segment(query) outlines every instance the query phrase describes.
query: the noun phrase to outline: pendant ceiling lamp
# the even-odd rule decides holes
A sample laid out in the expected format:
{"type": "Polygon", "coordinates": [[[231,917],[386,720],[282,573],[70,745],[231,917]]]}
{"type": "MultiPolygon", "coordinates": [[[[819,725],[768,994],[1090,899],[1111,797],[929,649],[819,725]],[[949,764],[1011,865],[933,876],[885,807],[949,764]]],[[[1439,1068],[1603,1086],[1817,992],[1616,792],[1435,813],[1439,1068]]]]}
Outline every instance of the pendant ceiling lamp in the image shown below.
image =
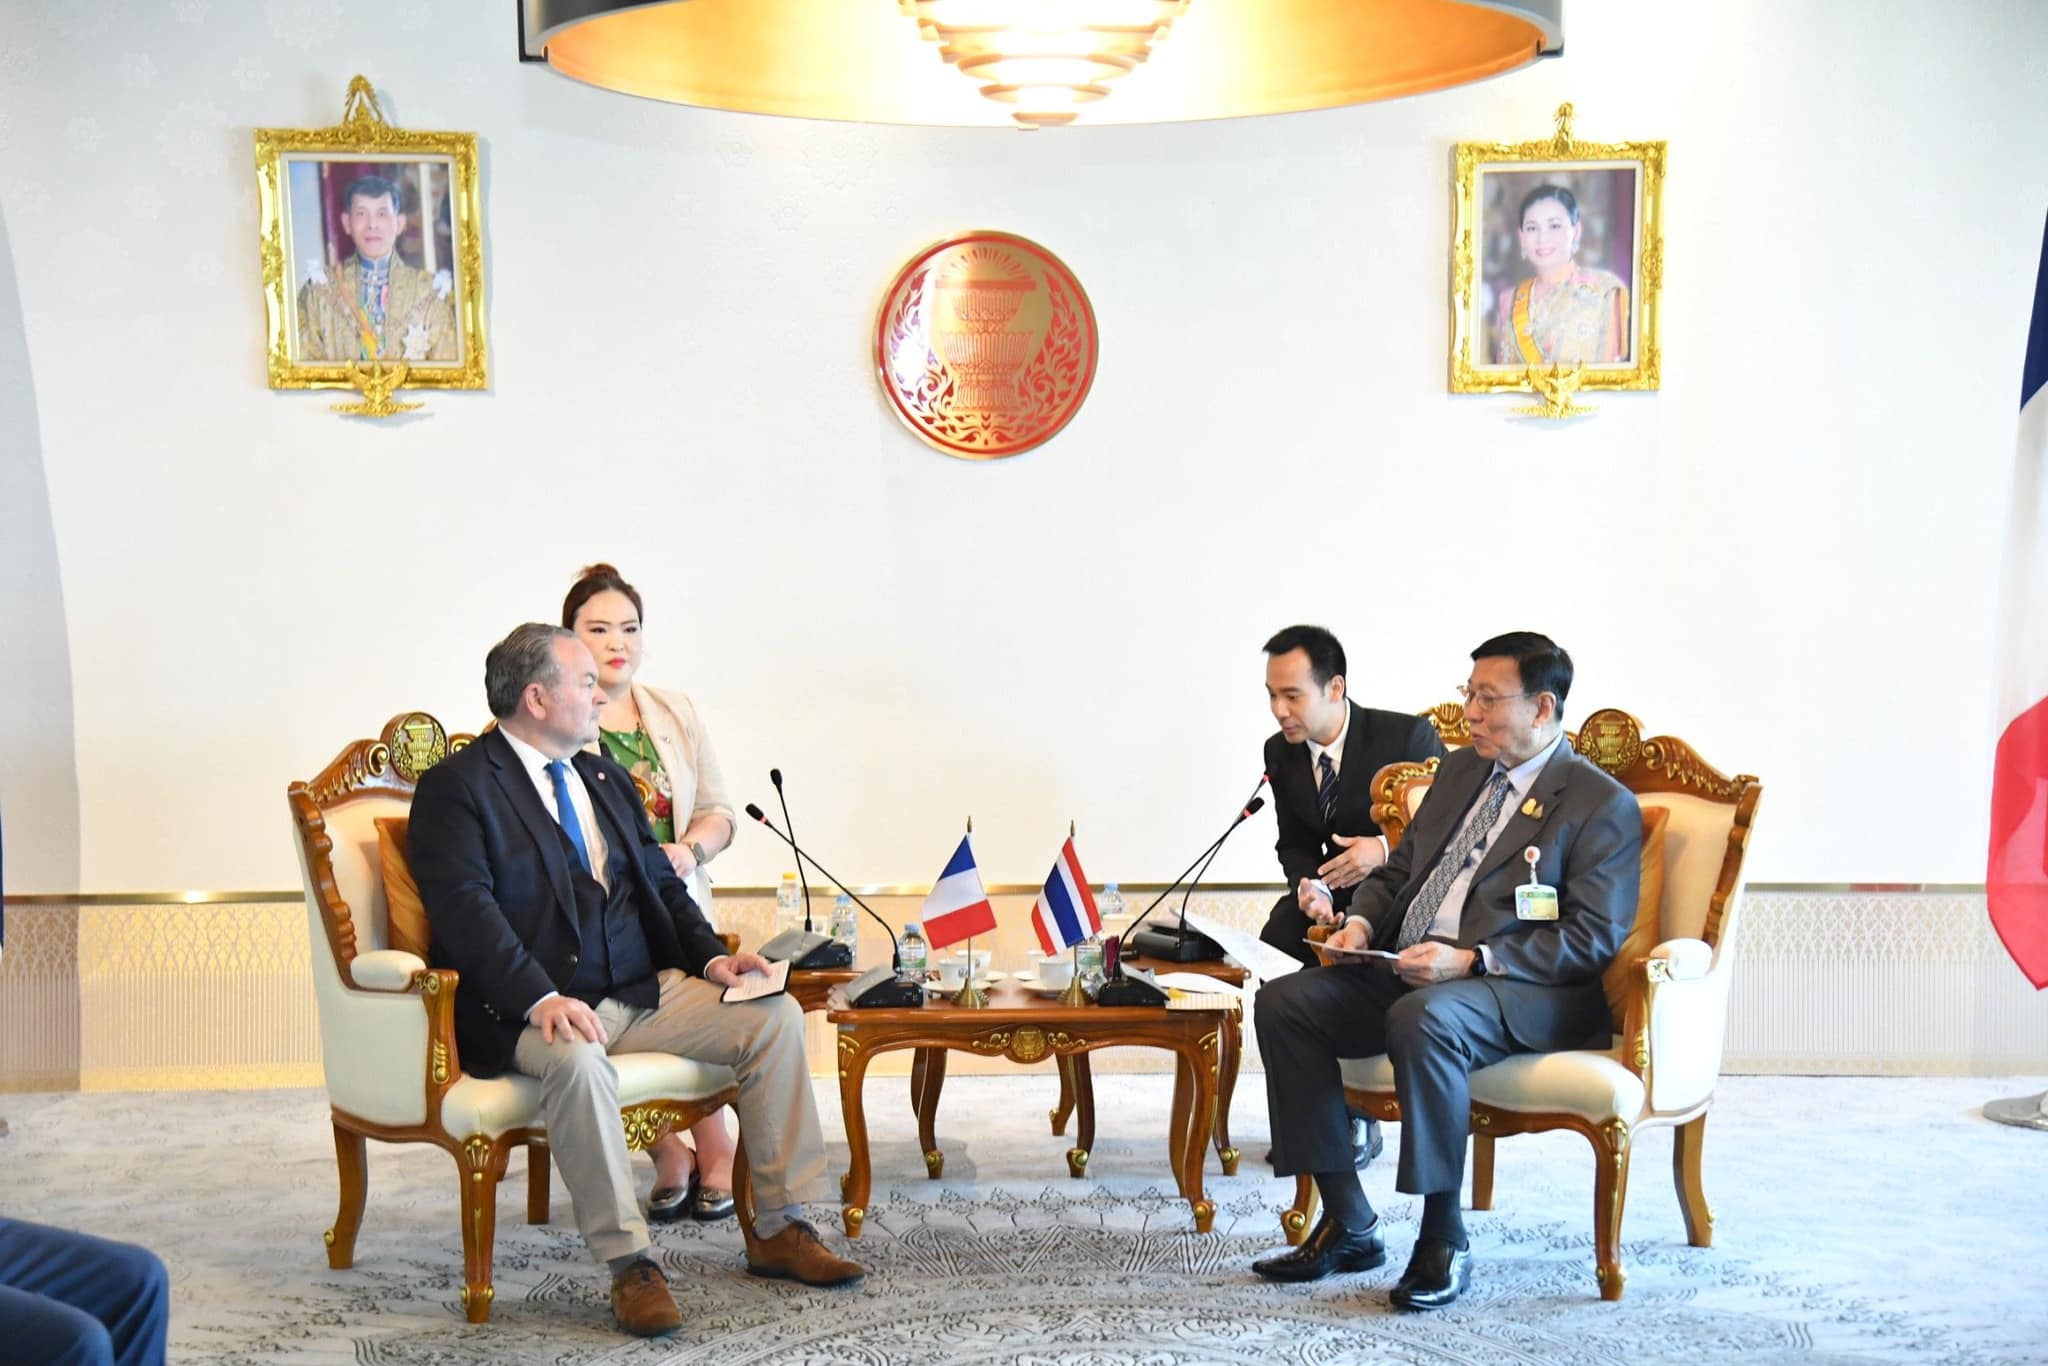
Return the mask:
{"type": "Polygon", "coordinates": [[[1562,50],[1561,0],[897,0],[518,0],[522,56],[597,87],[681,104],[798,117],[902,124],[1040,127],[1070,124],[1174,122],[1327,108],[1432,91],[1505,73],[1562,50]]]}

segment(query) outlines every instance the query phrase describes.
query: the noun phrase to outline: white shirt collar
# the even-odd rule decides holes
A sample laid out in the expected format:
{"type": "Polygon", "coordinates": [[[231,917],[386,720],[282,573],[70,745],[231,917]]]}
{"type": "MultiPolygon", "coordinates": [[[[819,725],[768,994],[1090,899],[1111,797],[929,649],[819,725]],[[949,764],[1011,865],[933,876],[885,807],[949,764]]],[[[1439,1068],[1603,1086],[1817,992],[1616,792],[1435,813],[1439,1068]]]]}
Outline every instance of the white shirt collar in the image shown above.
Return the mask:
{"type": "Polygon", "coordinates": [[[1328,746],[1320,745],[1311,738],[1307,740],[1312,773],[1319,778],[1320,758],[1327,751],[1330,755],[1333,769],[1341,771],[1345,738],[1348,732],[1350,705],[1348,698],[1344,704],[1343,719],[1339,731],[1328,746]]]}
{"type": "Polygon", "coordinates": [[[537,781],[547,781],[546,766],[553,761],[533,746],[500,726],[499,730],[529,773],[537,781]]]}

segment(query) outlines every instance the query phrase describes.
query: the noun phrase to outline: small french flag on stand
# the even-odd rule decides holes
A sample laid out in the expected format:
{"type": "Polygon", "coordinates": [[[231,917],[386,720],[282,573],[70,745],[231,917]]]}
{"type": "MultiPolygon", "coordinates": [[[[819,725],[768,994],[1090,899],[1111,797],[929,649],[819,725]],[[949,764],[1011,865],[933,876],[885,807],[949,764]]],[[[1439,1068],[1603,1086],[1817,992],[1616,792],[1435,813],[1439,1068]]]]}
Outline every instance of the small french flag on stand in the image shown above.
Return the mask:
{"type": "Polygon", "coordinates": [[[1043,953],[1049,956],[1100,933],[1102,922],[1086,877],[1079,863],[1073,840],[1068,838],[1033,908],[1033,924],[1043,953]]]}
{"type": "Polygon", "coordinates": [[[996,919],[980,878],[971,847],[971,836],[964,836],[923,904],[921,918],[924,935],[931,948],[937,949],[996,929],[996,919]]]}

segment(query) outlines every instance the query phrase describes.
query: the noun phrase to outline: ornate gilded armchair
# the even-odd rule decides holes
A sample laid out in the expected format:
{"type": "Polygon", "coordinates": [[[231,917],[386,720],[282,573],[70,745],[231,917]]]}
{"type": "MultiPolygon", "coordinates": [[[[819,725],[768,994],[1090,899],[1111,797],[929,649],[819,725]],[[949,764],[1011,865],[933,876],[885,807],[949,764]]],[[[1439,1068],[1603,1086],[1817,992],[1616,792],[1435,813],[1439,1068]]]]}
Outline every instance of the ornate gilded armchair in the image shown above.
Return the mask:
{"type": "MultiPolygon", "coordinates": [[[[340,1181],[339,1211],[325,1238],[331,1268],[350,1268],[367,1196],[366,1140],[433,1143],[451,1153],[457,1165],[466,1316],[485,1323],[490,1311],[497,1188],[513,1149],[525,1148],[528,1162],[527,1218],[533,1224],[549,1219],[550,1169],[537,1080],[514,1074],[485,1079],[463,1074],[452,1027],[458,973],[429,967],[413,953],[386,947],[387,916],[375,819],[406,814],[418,775],[473,738],[448,735],[432,716],[415,711],[392,718],[378,737],[349,744],[315,779],[288,787],[309,913],[312,963],[340,1181]]],[[[614,1054],[628,1143],[638,1149],[733,1102],[738,1091],[731,1070],[659,1054],[614,1054]]],[[[752,1226],[744,1141],[734,1171],[742,1229],[752,1226]]]]}
{"type": "MultiPolygon", "coordinates": [[[[1495,1141],[1502,1136],[1559,1129],[1581,1132],[1593,1147],[1596,1275],[1603,1299],[1619,1300],[1623,1293],[1620,1236],[1633,1138],[1652,1127],[1675,1127],[1673,1175],[1691,1246],[1711,1245],[1713,1217],[1705,1198],[1701,1172],[1705,1123],[1722,1059],[1729,991],[1737,960],[1741,872],[1762,784],[1752,776],[1725,777],[1682,740],[1666,736],[1645,739],[1637,718],[1617,709],[1590,714],[1574,741],[1582,752],[1634,792],[1647,812],[1662,807],[1662,887],[1654,946],[1641,953],[1624,946],[1621,1025],[1610,1049],[1517,1055],[1472,1073],[1472,1207],[1492,1208],[1495,1141]]],[[[1398,840],[1436,771],[1433,759],[1425,764],[1391,764],[1374,776],[1375,816],[1390,840],[1398,840]]],[[[1342,1062],[1347,1101],[1355,1110],[1395,1122],[1400,1118],[1390,1061],[1384,1055],[1342,1062]]],[[[1304,1176],[1282,1221],[1290,1241],[1299,1242],[1314,1215],[1315,1186],[1304,1176]]]]}

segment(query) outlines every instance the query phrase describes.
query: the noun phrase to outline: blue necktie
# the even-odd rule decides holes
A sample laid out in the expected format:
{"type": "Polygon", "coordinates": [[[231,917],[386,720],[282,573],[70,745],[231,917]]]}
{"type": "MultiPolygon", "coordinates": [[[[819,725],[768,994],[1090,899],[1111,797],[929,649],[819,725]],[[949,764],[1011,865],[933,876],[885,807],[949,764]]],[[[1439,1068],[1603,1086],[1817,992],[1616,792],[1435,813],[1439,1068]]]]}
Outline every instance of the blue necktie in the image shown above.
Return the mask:
{"type": "Polygon", "coordinates": [[[1404,916],[1395,945],[1396,950],[1405,949],[1422,940],[1443,904],[1450,887],[1476,848],[1483,846],[1502,810],[1511,789],[1505,772],[1497,771],[1491,779],[1477,807],[1440,858],[1404,916]]]}
{"type": "Polygon", "coordinates": [[[570,841],[585,872],[591,873],[591,862],[567,780],[567,763],[557,759],[545,765],[552,781],[559,821],[570,841]]]}
{"type": "Polygon", "coordinates": [[[1319,773],[1318,800],[1324,825],[1328,828],[1332,819],[1336,795],[1336,770],[1329,754],[1326,750],[1318,756],[1319,773]]]}

